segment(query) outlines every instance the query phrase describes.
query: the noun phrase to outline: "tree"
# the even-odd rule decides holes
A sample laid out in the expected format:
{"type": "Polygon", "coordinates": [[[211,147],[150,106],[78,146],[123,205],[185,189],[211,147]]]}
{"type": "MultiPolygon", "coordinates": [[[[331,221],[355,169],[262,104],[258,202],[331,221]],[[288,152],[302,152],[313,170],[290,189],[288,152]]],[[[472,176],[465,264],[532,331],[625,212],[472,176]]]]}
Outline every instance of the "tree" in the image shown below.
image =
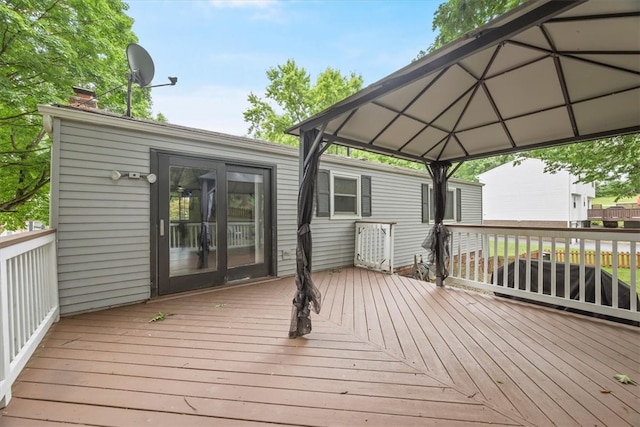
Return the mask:
{"type": "MultiPolygon", "coordinates": [[[[485,24],[515,7],[525,2],[527,0],[449,0],[439,5],[436,11],[432,23],[432,30],[437,33],[435,40],[429,48],[429,53],[458,38],[464,34],[485,24]]],[[[424,51],[419,51],[418,59],[428,53],[424,51]]]]}
{"type": "Polygon", "coordinates": [[[342,76],[339,71],[329,68],[319,74],[314,85],[311,85],[311,78],[305,69],[297,66],[294,60],[288,60],[285,64],[270,68],[266,72],[269,82],[263,99],[252,92],[247,96],[251,107],[243,113],[245,121],[249,123],[249,135],[255,138],[291,145],[298,146],[298,139],[284,133],[286,129],[323,110],[361,89],[363,81],[361,76],[351,73],[348,77],[342,76]]]}
{"type": "MultiPolygon", "coordinates": [[[[344,77],[338,70],[328,68],[319,74],[314,85],[311,84],[311,78],[305,69],[298,67],[294,60],[289,60],[284,64],[268,69],[266,73],[270,82],[265,91],[264,99],[251,92],[248,97],[251,107],[244,112],[244,119],[249,125],[249,135],[256,138],[298,147],[298,138],[284,133],[286,129],[325,109],[362,89],[363,80],[361,76],[354,73],[344,77]]],[[[328,153],[347,156],[418,169],[423,168],[420,164],[373,153],[347,148],[334,144],[328,149],[328,153]]]]}
{"type": "MultiPolygon", "coordinates": [[[[616,196],[621,197],[640,192],[640,168],[639,164],[640,152],[638,135],[627,136],[526,152],[517,154],[518,159],[529,157],[542,159],[546,165],[546,171],[552,172],[565,169],[580,177],[581,183],[600,182],[605,184],[610,192],[614,192],[616,196]]],[[[433,30],[439,32],[429,49],[429,53],[435,50],[521,4],[525,0],[448,0],[439,6],[433,18],[433,30]]],[[[477,175],[501,164],[513,160],[514,156],[499,156],[494,158],[475,160],[464,163],[456,172],[455,177],[477,180],[477,175]]],[[[422,51],[418,55],[418,59],[428,53],[422,51]]]]}
{"type": "MultiPolygon", "coordinates": [[[[120,0],[87,1],[83,0],[0,0],[0,153],[0,223],[10,229],[23,228],[25,219],[48,221],[48,193],[50,150],[50,140],[42,128],[42,119],[37,111],[37,104],[68,103],[72,86],[94,87],[98,94],[112,90],[103,97],[99,97],[99,107],[121,113],[125,112],[125,87],[117,88],[126,82],[125,76],[128,69],[125,54],[126,45],[137,40],[131,29],[133,22],[125,13],[128,6],[120,0]]],[[[150,117],[150,96],[149,91],[134,91],[134,116],[150,117]]]]}

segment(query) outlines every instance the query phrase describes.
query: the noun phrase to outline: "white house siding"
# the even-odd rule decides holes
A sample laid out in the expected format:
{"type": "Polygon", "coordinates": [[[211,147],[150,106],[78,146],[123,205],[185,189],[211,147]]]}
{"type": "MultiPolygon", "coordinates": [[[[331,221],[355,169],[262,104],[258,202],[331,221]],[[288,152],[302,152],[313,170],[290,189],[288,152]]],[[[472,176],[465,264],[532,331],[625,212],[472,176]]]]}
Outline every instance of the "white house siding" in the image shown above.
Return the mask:
{"type": "MultiPolygon", "coordinates": [[[[276,165],[277,223],[276,275],[281,276],[293,274],[295,270],[296,229],[299,157],[296,148],[211,132],[149,123],[56,107],[41,107],[41,113],[54,116],[54,144],[52,152],[52,226],[58,229],[58,252],[61,313],[65,315],[142,301],[150,298],[150,184],[145,180],[121,179],[115,182],[110,179],[111,170],[118,170],[150,173],[151,149],[242,162],[276,165]]],[[[320,168],[372,176],[372,217],[364,219],[396,222],[395,265],[410,265],[415,253],[422,252],[420,245],[430,225],[421,223],[421,183],[431,183],[427,173],[324,155],[320,168]]],[[[354,221],[313,218],[313,270],[352,265],[354,253],[354,221]]],[[[462,187],[463,222],[473,224],[481,223],[481,185],[454,181],[453,186],[462,187]]]]}
{"type": "Polygon", "coordinates": [[[484,223],[488,224],[516,222],[548,224],[566,226],[571,221],[586,219],[586,210],[573,209],[573,194],[579,196],[580,203],[575,206],[588,204],[588,199],[594,197],[595,191],[592,185],[572,184],[578,179],[565,171],[560,171],[554,174],[544,172],[544,162],[537,159],[526,159],[519,165],[515,166],[511,163],[504,164],[480,175],[480,181],[485,184],[483,192],[484,223]]]}

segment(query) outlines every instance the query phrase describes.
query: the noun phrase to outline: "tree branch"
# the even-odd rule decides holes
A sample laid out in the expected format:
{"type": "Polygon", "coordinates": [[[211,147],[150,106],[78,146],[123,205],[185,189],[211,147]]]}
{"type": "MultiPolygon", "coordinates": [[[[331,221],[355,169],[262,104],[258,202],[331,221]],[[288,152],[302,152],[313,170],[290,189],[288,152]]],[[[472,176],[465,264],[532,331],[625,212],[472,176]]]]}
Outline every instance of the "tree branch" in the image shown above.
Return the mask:
{"type": "Polygon", "coordinates": [[[42,171],[37,181],[32,188],[26,191],[25,192],[25,188],[17,189],[15,194],[13,198],[6,202],[0,202],[0,212],[11,212],[17,207],[25,203],[32,197],[45,185],[50,181],[49,172],[49,168],[47,165],[42,171]]]}

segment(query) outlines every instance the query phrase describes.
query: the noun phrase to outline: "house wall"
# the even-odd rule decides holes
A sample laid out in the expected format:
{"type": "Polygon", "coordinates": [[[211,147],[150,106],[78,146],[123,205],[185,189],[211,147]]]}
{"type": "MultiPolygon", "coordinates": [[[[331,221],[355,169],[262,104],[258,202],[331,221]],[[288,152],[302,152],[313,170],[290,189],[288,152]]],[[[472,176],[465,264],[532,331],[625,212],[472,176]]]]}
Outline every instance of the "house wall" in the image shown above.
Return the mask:
{"type": "Polygon", "coordinates": [[[544,163],[537,159],[526,159],[518,166],[508,163],[495,168],[480,175],[480,181],[484,184],[483,193],[484,208],[483,217],[485,224],[502,224],[506,225],[519,224],[537,225],[544,224],[558,226],[566,226],[571,221],[583,220],[587,218],[588,199],[595,196],[595,190],[591,184],[573,184],[578,179],[565,171],[560,171],[554,174],[544,172],[544,163]],[[572,206],[575,197],[577,207],[572,206]]]}
{"type": "MultiPolygon", "coordinates": [[[[121,179],[117,182],[110,179],[111,170],[117,170],[150,173],[151,149],[237,161],[277,165],[276,189],[277,195],[277,266],[276,275],[283,276],[294,274],[295,260],[299,151],[291,147],[211,132],[135,120],[61,107],[40,107],[43,114],[54,116],[53,125],[51,226],[58,229],[58,264],[61,313],[65,315],[142,301],[150,298],[150,184],[146,180],[121,179]]],[[[372,176],[372,216],[367,221],[396,221],[395,265],[412,264],[414,254],[422,251],[420,245],[430,225],[421,223],[421,183],[431,181],[426,171],[414,171],[357,160],[343,158],[324,154],[320,168],[372,176]]],[[[354,253],[354,220],[315,218],[312,224],[313,242],[313,269],[317,270],[352,265],[354,253]]],[[[481,222],[481,185],[454,181],[450,184],[462,188],[463,219],[465,223],[477,224],[481,222]]]]}
{"type": "MultiPolygon", "coordinates": [[[[432,223],[422,223],[421,184],[426,183],[431,184],[431,179],[426,171],[413,171],[376,164],[359,160],[352,160],[324,155],[320,163],[320,168],[360,175],[370,175],[372,179],[372,216],[362,220],[385,222],[395,222],[394,259],[394,266],[398,267],[412,264],[414,255],[425,252],[421,245],[432,223]]],[[[311,225],[313,236],[313,269],[317,270],[353,264],[355,248],[355,220],[340,220],[320,217],[314,218],[311,225]]],[[[482,212],[482,193],[480,184],[451,179],[449,183],[449,189],[462,188],[462,222],[469,224],[481,224],[482,212]]]]}

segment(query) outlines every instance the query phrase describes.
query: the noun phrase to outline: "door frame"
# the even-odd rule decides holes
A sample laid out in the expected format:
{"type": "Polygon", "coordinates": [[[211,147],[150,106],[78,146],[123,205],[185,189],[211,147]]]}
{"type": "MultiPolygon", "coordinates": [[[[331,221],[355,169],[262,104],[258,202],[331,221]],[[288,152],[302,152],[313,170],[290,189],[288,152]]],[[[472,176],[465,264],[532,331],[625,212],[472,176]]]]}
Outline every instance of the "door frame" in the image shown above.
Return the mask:
{"type": "MultiPolygon", "coordinates": [[[[150,153],[150,171],[159,177],[160,156],[173,156],[186,159],[201,160],[225,164],[225,174],[227,166],[264,169],[269,171],[269,184],[270,192],[264,196],[270,197],[270,208],[268,213],[271,217],[271,227],[265,231],[265,242],[267,232],[271,243],[270,250],[265,251],[269,259],[265,261],[267,268],[267,277],[275,276],[277,272],[277,220],[277,165],[273,163],[262,163],[231,158],[180,152],[151,148],[150,153]]],[[[150,235],[150,289],[151,299],[159,296],[159,285],[160,273],[159,264],[160,258],[159,231],[159,205],[160,199],[158,183],[151,185],[150,198],[150,225],[149,229],[150,235]]],[[[213,286],[221,286],[229,283],[227,272],[226,270],[221,283],[213,286]]],[[[224,259],[225,271],[227,263],[224,259]]],[[[226,199],[225,201],[225,212],[226,210],[226,199]]],[[[226,175],[224,181],[226,184],[226,175]]],[[[202,289],[210,289],[210,287],[202,289]]]]}

